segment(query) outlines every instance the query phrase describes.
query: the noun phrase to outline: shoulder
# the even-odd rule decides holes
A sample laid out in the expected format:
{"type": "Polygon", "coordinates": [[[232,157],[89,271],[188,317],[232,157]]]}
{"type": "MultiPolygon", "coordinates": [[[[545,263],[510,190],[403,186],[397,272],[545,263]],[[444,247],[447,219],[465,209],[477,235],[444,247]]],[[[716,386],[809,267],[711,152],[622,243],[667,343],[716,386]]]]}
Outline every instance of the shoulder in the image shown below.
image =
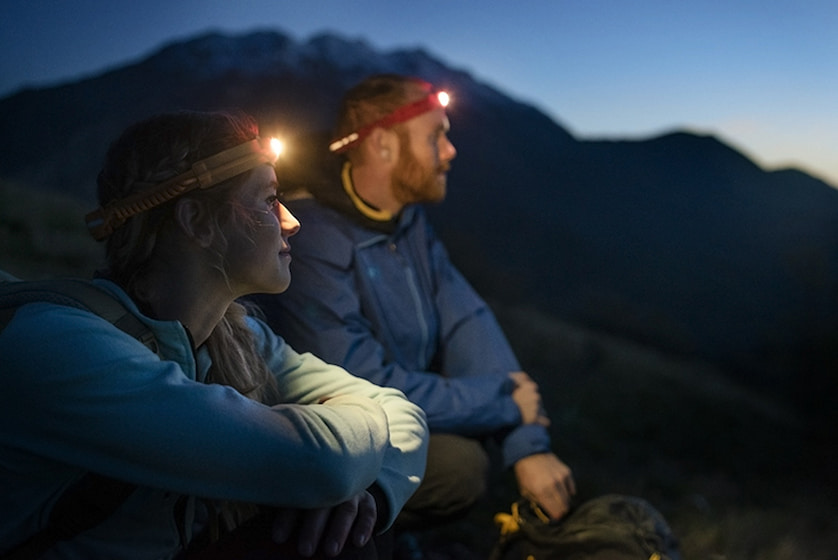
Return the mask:
{"type": "Polygon", "coordinates": [[[123,375],[107,375],[113,371],[116,363],[129,361],[136,366],[150,361],[159,362],[159,358],[137,339],[125,333],[100,316],[82,309],[46,302],[33,302],[20,307],[13,318],[0,334],[0,361],[4,386],[12,394],[30,394],[45,391],[48,386],[62,387],[73,386],[73,391],[84,392],[91,379],[107,379],[114,383],[123,375]]]}
{"type": "MultiPolygon", "coordinates": [[[[86,332],[96,333],[103,328],[107,328],[110,324],[95,313],[75,307],[47,301],[33,301],[20,306],[2,333],[6,335],[35,332],[39,333],[41,337],[59,335],[63,332],[70,332],[82,329],[86,332]]],[[[52,342],[61,342],[60,338],[52,342]]]]}
{"type": "MultiPolygon", "coordinates": [[[[21,354],[21,348],[40,347],[44,350],[39,354],[78,355],[89,354],[89,349],[106,348],[111,357],[117,352],[125,352],[130,355],[145,354],[165,341],[169,355],[182,354],[190,347],[187,334],[180,323],[173,321],[157,321],[144,316],[131,299],[118,285],[106,280],[60,279],[56,282],[48,281],[27,283],[34,288],[33,292],[17,300],[20,304],[5,309],[11,317],[0,326],[3,342],[0,346],[1,353],[21,354]]],[[[154,349],[150,353],[156,356],[154,349]]]]}
{"type": "Polygon", "coordinates": [[[253,335],[257,351],[264,357],[271,356],[277,357],[280,361],[283,359],[288,347],[283,338],[275,333],[270,327],[258,314],[262,314],[260,309],[255,316],[252,311],[245,319],[246,323],[253,335]]]}
{"type": "Polygon", "coordinates": [[[301,223],[299,232],[290,239],[292,259],[308,260],[312,259],[327,262],[342,267],[347,267],[351,261],[354,249],[368,234],[339,211],[324,205],[313,198],[304,198],[287,202],[286,206],[301,223]]]}
{"type": "Polygon", "coordinates": [[[137,308],[127,295],[116,285],[107,281],[92,281],[74,278],[56,278],[46,280],[11,282],[2,284],[3,295],[2,306],[9,318],[5,331],[11,332],[34,329],[39,331],[52,332],[77,329],[77,325],[82,324],[88,329],[106,328],[111,324],[108,319],[116,321],[121,315],[128,313],[138,314],[137,308]]]}

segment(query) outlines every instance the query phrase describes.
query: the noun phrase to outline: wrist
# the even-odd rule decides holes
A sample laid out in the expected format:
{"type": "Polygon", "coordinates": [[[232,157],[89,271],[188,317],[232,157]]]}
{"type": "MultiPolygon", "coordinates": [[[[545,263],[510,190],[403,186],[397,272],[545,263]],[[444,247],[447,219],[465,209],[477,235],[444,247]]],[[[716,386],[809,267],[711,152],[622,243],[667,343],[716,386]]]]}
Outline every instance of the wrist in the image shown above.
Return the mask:
{"type": "Polygon", "coordinates": [[[376,506],[376,514],[375,533],[379,532],[384,529],[389,518],[389,504],[386,496],[382,489],[375,483],[366,490],[373,498],[376,506]]]}

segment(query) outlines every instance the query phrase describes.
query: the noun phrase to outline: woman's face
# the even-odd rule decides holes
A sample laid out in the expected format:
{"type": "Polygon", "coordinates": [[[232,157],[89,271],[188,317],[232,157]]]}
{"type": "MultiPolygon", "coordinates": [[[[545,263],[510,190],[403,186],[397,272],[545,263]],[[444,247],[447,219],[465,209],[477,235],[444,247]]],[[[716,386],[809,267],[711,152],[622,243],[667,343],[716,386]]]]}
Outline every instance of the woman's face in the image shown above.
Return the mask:
{"type": "Polygon", "coordinates": [[[236,297],[253,293],[279,293],[285,291],[290,283],[290,246],[287,239],[299,230],[300,224],[296,219],[277,199],[277,181],[274,169],[267,164],[254,169],[246,181],[234,193],[231,202],[242,215],[233,221],[226,232],[228,244],[225,255],[225,272],[236,297]]]}

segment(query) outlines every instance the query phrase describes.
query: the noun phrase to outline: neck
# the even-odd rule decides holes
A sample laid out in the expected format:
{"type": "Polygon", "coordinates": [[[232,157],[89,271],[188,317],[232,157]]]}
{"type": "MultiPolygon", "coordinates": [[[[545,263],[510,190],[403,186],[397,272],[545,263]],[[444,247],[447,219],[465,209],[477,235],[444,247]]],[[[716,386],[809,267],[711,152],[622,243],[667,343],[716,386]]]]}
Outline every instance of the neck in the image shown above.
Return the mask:
{"type": "Polygon", "coordinates": [[[188,327],[196,347],[200,347],[223,317],[234,298],[217,271],[213,270],[205,270],[198,266],[192,266],[188,259],[184,262],[167,264],[156,268],[148,277],[149,306],[155,317],[161,320],[176,320],[188,327]]]}
{"type": "Polygon", "coordinates": [[[352,165],[348,163],[344,166],[343,175],[344,187],[359,210],[372,219],[380,221],[390,220],[402,210],[403,206],[393,195],[390,171],[371,165],[352,165]]]}

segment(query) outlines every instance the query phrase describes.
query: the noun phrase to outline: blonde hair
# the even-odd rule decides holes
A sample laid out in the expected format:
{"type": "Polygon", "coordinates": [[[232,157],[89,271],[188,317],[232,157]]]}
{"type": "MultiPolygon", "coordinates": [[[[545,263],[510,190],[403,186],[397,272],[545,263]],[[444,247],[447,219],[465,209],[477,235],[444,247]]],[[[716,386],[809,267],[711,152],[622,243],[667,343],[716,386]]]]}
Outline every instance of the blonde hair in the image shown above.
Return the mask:
{"type": "MultiPolygon", "coordinates": [[[[254,120],[247,115],[227,113],[179,112],[155,116],[131,126],[111,145],[98,178],[99,203],[103,205],[149,188],[188,170],[194,162],[257,137],[258,129],[254,120]]],[[[232,303],[205,343],[213,363],[206,382],[231,386],[245,396],[267,404],[275,404],[278,400],[276,384],[264,361],[256,351],[253,336],[245,321],[247,311],[240,303],[232,303]]],[[[107,274],[133,298],[141,309],[148,310],[149,295],[145,281],[154,264],[162,233],[171,222],[175,199],[130,218],[110,235],[106,242],[107,274]]],[[[231,192],[249,175],[245,173],[213,187],[185,195],[205,202],[215,223],[223,223],[235,218],[235,209],[230,203],[231,192]]],[[[218,267],[223,274],[223,263],[219,257],[218,267]]]]}

